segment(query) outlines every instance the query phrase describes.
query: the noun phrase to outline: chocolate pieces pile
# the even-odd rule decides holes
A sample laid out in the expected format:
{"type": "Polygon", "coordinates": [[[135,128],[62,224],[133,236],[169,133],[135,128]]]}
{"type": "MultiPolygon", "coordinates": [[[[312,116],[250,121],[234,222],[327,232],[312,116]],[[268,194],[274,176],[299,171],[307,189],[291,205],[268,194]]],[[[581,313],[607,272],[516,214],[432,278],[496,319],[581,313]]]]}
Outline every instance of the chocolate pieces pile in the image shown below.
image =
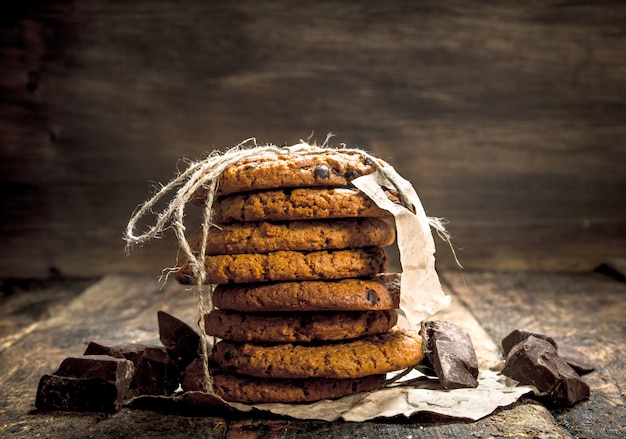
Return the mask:
{"type": "Polygon", "coordinates": [[[577,372],[583,373],[591,371],[593,367],[587,357],[573,347],[564,344],[560,345],[552,338],[544,334],[521,330],[515,330],[502,340],[503,349],[507,357],[502,374],[515,380],[522,384],[535,386],[539,392],[544,394],[559,405],[570,406],[589,397],[590,393],[589,387],[581,378],[577,372]]]}
{"type": "Polygon", "coordinates": [[[171,395],[178,389],[184,369],[199,355],[200,335],[184,322],[160,310],[158,315],[160,338],[164,346],[131,343],[121,344],[111,341],[91,341],[82,356],[66,358],[54,374],[42,376],[39,383],[35,405],[40,409],[112,413],[119,411],[125,399],[145,395],[171,395]]]}

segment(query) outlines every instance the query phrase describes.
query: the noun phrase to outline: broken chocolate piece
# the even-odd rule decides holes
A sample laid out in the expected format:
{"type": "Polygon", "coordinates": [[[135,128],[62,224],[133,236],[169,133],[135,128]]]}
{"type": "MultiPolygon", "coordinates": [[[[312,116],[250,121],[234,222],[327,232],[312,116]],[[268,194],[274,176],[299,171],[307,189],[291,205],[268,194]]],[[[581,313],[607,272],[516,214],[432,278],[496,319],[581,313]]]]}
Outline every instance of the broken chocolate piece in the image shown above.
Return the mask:
{"type": "Polygon", "coordinates": [[[40,380],[37,392],[35,404],[37,408],[44,409],[114,413],[121,409],[122,402],[134,374],[134,367],[132,361],[101,355],[91,355],[87,356],[66,358],[61,364],[58,370],[51,375],[44,375],[40,380]]]}
{"type": "Polygon", "coordinates": [[[559,356],[555,347],[549,342],[531,335],[527,338],[513,347],[510,351],[503,369],[502,374],[524,384],[535,386],[539,391],[546,394],[559,404],[569,406],[589,397],[589,387],[571,367],[559,356]]]}
{"type": "Polygon", "coordinates": [[[512,347],[526,339],[531,335],[547,341],[554,346],[557,350],[558,355],[578,373],[587,373],[595,369],[589,357],[588,357],[573,346],[561,342],[557,343],[554,338],[542,333],[516,329],[502,340],[502,345],[505,356],[508,355],[512,347]]]}
{"type": "Polygon", "coordinates": [[[514,346],[528,338],[531,335],[537,338],[547,341],[551,344],[556,348],[558,348],[556,341],[551,337],[547,335],[541,333],[519,329],[514,330],[501,341],[504,354],[506,357],[514,346]]]}
{"type": "Polygon", "coordinates": [[[135,375],[130,385],[128,397],[143,395],[170,395],[177,389],[179,382],[179,369],[164,347],[140,344],[120,344],[110,341],[101,341],[97,342],[91,341],[87,347],[84,355],[108,355],[118,358],[124,358],[133,362],[135,370],[135,375]]]}
{"type": "Polygon", "coordinates": [[[203,359],[199,357],[192,361],[189,366],[185,370],[181,381],[181,386],[184,391],[200,391],[204,390],[204,372],[203,359]]]}
{"type": "Polygon", "coordinates": [[[180,371],[182,371],[196,358],[200,356],[200,335],[186,323],[171,315],[163,311],[158,311],[158,320],[160,339],[169,354],[175,361],[180,371]]]}
{"type": "Polygon", "coordinates": [[[469,388],[474,388],[478,386],[478,361],[469,335],[461,327],[445,321],[430,321],[425,323],[427,343],[427,359],[431,364],[444,389],[469,388]]]}
{"type": "Polygon", "coordinates": [[[558,355],[571,367],[579,374],[587,373],[593,371],[595,368],[590,358],[575,347],[571,345],[559,342],[557,350],[558,355]]]}

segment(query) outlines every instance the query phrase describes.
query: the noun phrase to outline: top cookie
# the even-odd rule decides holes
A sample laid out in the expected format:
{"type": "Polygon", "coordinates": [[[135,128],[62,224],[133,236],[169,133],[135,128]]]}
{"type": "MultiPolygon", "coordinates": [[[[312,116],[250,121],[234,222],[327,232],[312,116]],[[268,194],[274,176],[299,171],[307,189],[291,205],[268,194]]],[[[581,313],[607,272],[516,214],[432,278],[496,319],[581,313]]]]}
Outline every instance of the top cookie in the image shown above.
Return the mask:
{"type": "MultiPolygon", "coordinates": [[[[289,154],[272,157],[255,159],[251,158],[226,168],[218,180],[218,195],[223,195],[254,190],[261,190],[274,188],[299,187],[346,186],[355,178],[372,173],[376,170],[375,166],[359,154],[343,152],[340,149],[321,153],[302,155],[289,154]]],[[[200,189],[195,196],[196,201],[202,202],[206,196],[206,189],[200,189]]]]}

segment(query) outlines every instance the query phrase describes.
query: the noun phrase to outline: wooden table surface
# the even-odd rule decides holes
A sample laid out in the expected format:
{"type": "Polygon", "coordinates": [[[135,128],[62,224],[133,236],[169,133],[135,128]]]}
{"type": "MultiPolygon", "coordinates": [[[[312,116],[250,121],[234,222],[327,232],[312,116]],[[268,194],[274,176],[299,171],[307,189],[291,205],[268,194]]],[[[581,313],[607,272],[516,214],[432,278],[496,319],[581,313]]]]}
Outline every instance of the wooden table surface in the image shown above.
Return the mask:
{"type": "Polygon", "coordinates": [[[585,437],[602,438],[624,437],[626,429],[624,354],[626,350],[626,282],[601,273],[582,274],[470,272],[447,271],[440,274],[445,288],[453,297],[453,305],[438,317],[459,323],[470,332],[478,349],[496,345],[512,329],[521,328],[545,332],[564,342],[576,345],[590,355],[598,368],[583,378],[591,387],[591,398],[568,409],[547,406],[531,398],[525,398],[476,422],[463,422],[423,415],[397,419],[385,419],[362,423],[306,421],[263,415],[229,415],[214,413],[203,416],[126,408],[114,415],[36,411],[34,405],[37,384],[42,374],[53,372],[65,357],[82,354],[89,340],[106,338],[124,342],[158,342],[157,310],[165,310],[192,324],[196,319],[195,299],[191,292],[171,282],[161,283],[154,277],[142,275],[109,275],[95,281],[67,280],[3,282],[0,303],[0,438],[33,437],[202,437],[215,438],[363,437],[418,438],[461,437],[530,437],[553,438],[585,437]]]}

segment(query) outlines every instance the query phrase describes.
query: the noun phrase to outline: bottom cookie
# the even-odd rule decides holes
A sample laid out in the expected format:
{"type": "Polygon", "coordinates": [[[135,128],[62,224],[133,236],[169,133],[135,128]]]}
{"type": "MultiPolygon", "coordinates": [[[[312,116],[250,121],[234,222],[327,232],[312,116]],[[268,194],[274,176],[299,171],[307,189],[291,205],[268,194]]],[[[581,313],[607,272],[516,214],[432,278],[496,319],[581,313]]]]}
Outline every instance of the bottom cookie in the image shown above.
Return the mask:
{"type": "MultiPolygon", "coordinates": [[[[376,390],[384,385],[385,379],[384,374],[347,379],[276,379],[247,377],[216,369],[212,370],[213,387],[216,395],[227,401],[249,404],[266,403],[298,403],[313,402],[328,399],[336,399],[349,395],[376,390]]],[[[198,358],[188,367],[184,374],[182,386],[185,391],[202,390],[203,377],[202,366],[202,359],[198,358]]]]}

